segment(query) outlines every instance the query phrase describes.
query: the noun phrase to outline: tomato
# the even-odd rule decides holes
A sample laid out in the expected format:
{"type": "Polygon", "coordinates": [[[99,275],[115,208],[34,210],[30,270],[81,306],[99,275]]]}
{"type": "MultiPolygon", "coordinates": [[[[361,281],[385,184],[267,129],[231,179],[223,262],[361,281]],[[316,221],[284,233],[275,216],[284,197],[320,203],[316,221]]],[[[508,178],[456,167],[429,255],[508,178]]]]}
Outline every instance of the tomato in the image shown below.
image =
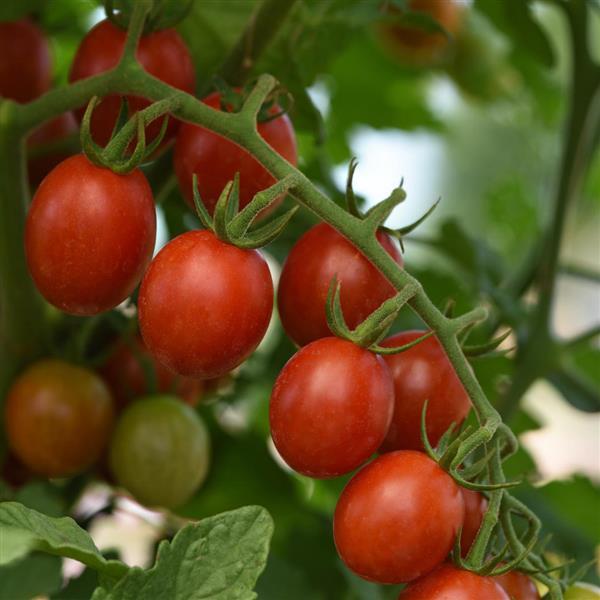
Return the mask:
{"type": "MultiPolygon", "coordinates": [[[[421,438],[421,422],[424,403],[428,399],[426,422],[429,441],[434,447],[452,423],[460,424],[468,414],[471,405],[469,398],[437,338],[430,337],[408,350],[397,354],[384,357],[393,377],[395,389],[395,407],[391,425],[382,447],[383,451],[402,449],[423,449],[421,438]]],[[[390,337],[381,344],[386,347],[395,347],[408,343],[423,335],[425,331],[406,331],[390,337]]]]}
{"type": "Polygon", "coordinates": [[[157,359],[173,371],[182,375],[203,378],[219,377],[243,362],[256,348],[264,335],[271,317],[273,302],[273,285],[267,264],[258,251],[241,249],[221,241],[209,230],[185,232],[167,244],[153,260],[142,282],[138,303],[140,328],[144,342],[157,359]]]}
{"type": "MultiPolygon", "coordinates": [[[[299,345],[304,345],[316,339],[332,335],[327,324],[325,307],[329,286],[335,275],[341,284],[341,303],[346,321],[350,328],[354,328],[385,301],[395,294],[394,288],[357,248],[328,224],[322,223],[312,228],[297,241],[288,256],[282,271],[278,289],[278,308],[282,324],[289,336],[299,345]]],[[[376,235],[386,251],[399,265],[403,265],[402,257],[396,245],[388,235],[381,231],[376,235]]]]}
{"type": "Polygon", "coordinates": [[[162,395],[144,398],[130,404],[122,414],[115,428],[110,447],[110,466],[118,484],[126,488],[137,500],[146,505],[173,508],[185,503],[199,487],[206,477],[209,465],[209,438],[207,429],[199,416],[188,406],[171,396],[162,395]]]}
{"type": "Polygon", "coordinates": [[[484,516],[488,506],[488,502],[484,495],[476,491],[461,488],[462,493],[465,506],[465,517],[461,534],[461,553],[463,557],[466,557],[473,543],[481,525],[484,516]]]}
{"type": "Polygon", "coordinates": [[[123,340],[119,342],[101,369],[101,373],[112,392],[118,409],[123,409],[130,401],[153,392],[170,393],[180,398],[191,406],[196,406],[202,396],[203,388],[203,381],[179,376],[168,369],[157,360],[146,348],[141,337],[137,336],[130,340],[123,340]],[[148,389],[148,382],[145,377],[147,368],[155,379],[156,390],[148,389]]]}
{"type": "Polygon", "coordinates": [[[532,579],[524,573],[517,571],[511,571],[503,575],[492,578],[505,590],[510,600],[540,600],[540,596],[536,586],[532,579]]]}
{"type": "MultiPolygon", "coordinates": [[[[194,173],[198,175],[198,189],[203,202],[211,214],[225,185],[234,178],[236,172],[240,173],[240,207],[247,205],[256,193],[274,184],[276,180],[253,156],[233,142],[201,127],[187,123],[183,123],[177,137],[174,153],[174,166],[182,194],[190,206],[194,207],[192,187],[192,177],[194,173]]],[[[287,114],[276,119],[258,124],[258,132],[269,145],[294,166],[297,164],[297,153],[295,136],[292,124],[287,114]]],[[[216,109],[220,109],[220,93],[214,93],[202,100],[205,104],[216,109]]]]}
{"type": "MultiPolygon", "coordinates": [[[[195,92],[195,72],[191,55],[185,43],[175,29],[167,29],[143,35],[140,40],[136,53],[136,58],[147,72],[170,85],[191,94],[195,92]]],[[[77,50],[69,76],[71,82],[102,73],[116,66],[122,55],[126,39],[126,32],[107,20],[99,23],[86,34],[77,50]]],[[[94,112],[91,123],[92,138],[98,143],[104,145],[109,141],[111,133],[119,114],[121,103],[120,96],[110,95],[103,99],[94,112]]],[[[130,115],[149,106],[150,102],[137,96],[127,96],[130,115]]],[[[146,142],[151,142],[159,134],[163,119],[158,119],[146,127],[146,142]]],[[[174,137],[179,123],[171,118],[164,139],[165,143],[174,137]]],[[[83,117],[84,110],[80,109],[77,113],[79,120],[83,117]]]]}
{"type": "Polygon", "coordinates": [[[393,410],[393,386],[387,369],[380,357],[350,342],[333,337],[315,341],[297,352],[287,363],[276,380],[270,403],[270,418],[271,432],[275,446],[288,465],[299,472],[312,477],[321,478],[339,476],[360,466],[377,450],[387,431],[393,410]]]}
{"type": "Polygon", "coordinates": [[[44,34],[34,23],[27,19],[17,21],[7,22],[0,22],[0,96],[21,103],[26,103],[36,98],[48,90],[51,84],[51,60],[49,43],[44,34]]]}
{"type": "Polygon", "coordinates": [[[400,593],[398,600],[509,600],[509,598],[501,587],[489,577],[483,577],[469,571],[459,569],[449,564],[444,564],[431,573],[412,583],[400,593]]]}
{"type": "Polygon", "coordinates": [[[113,308],[130,295],[140,280],[151,257],[155,241],[156,219],[152,191],[144,175],[137,169],[126,175],[119,175],[107,169],[94,166],[84,155],[78,154],[62,162],[44,179],[35,194],[26,220],[25,247],[29,270],[40,292],[52,304],[63,311],[77,315],[92,315],[113,308]]]}
{"type": "MultiPolygon", "coordinates": [[[[39,146],[43,146],[59,142],[70,136],[78,131],[77,122],[72,112],[67,112],[47,122],[42,125],[29,136],[27,143],[29,149],[34,150],[39,146]]],[[[68,158],[69,154],[63,151],[45,153],[39,156],[28,158],[28,173],[30,184],[36,187],[48,173],[62,161],[68,158]]]]}
{"type": "Polygon", "coordinates": [[[97,460],[108,441],[113,422],[113,402],[109,391],[103,381],[91,371],[57,360],[48,359],[37,362],[24,371],[13,383],[8,393],[5,409],[5,422],[9,445],[17,457],[34,472],[49,477],[66,477],[82,472],[97,460]]]}
{"type": "Polygon", "coordinates": [[[363,578],[381,583],[401,583],[411,581],[430,571],[444,560],[452,549],[456,535],[464,517],[464,505],[460,490],[450,476],[425,454],[414,451],[398,451],[380,456],[362,469],[351,479],[340,496],[334,515],[334,538],[339,555],[349,568],[363,578]]]}

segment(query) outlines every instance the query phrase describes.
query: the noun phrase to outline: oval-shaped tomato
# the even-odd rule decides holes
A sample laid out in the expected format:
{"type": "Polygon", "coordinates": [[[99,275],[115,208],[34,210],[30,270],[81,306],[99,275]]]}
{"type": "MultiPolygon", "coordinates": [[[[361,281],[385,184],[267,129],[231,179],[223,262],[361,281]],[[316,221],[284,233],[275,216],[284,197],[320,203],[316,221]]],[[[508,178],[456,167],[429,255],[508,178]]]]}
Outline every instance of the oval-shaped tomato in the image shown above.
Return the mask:
{"type": "Polygon", "coordinates": [[[89,370],[57,360],[42,360],[27,368],[13,383],[8,393],[5,409],[5,422],[9,445],[17,457],[34,472],[49,477],[66,477],[82,472],[99,458],[109,438],[114,416],[113,402],[109,391],[101,378],[89,370]]]}
{"type": "MultiPolygon", "coordinates": [[[[322,223],[313,227],[298,240],[288,255],[281,274],[278,290],[278,308],[282,324],[288,335],[299,345],[304,345],[316,339],[332,335],[326,319],[326,301],[329,287],[335,275],[341,284],[340,298],[345,319],[350,328],[354,328],[385,301],[395,294],[394,288],[355,246],[328,224],[322,223]]],[[[380,231],[376,236],[387,252],[399,265],[403,265],[402,257],[396,245],[388,235],[380,231]]]]}
{"type": "Polygon", "coordinates": [[[139,501],[148,506],[176,507],[186,502],[205,480],[208,471],[210,446],[208,432],[200,417],[188,406],[171,396],[150,396],[130,404],[122,414],[115,428],[110,447],[110,466],[118,484],[126,488],[139,501]]]}
{"type": "Polygon", "coordinates": [[[29,269],[38,289],[49,302],[63,311],[77,315],[93,315],[113,308],[130,295],[140,280],[151,258],[155,240],[156,220],[152,191],[145,177],[139,169],[125,175],[119,175],[108,169],[95,166],[81,153],[62,162],[45,178],[35,193],[26,221],[25,236],[25,248],[29,269]]]}
{"type": "MultiPolygon", "coordinates": [[[[147,72],[168,84],[191,94],[195,92],[195,72],[191,55],[184,41],[175,29],[166,29],[141,36],[136,53],[136,58],[147,72]]],[[[105,72],[117,65],[123,53],[127,33],[108,20],[103,20],[91,29],[82,40],[76,53],[68,79],[72,82],[105,72]]],[[[104,146],[108,141],[120,111],[121,101],[119,96],[111,95],[103,99],[93,112],[91,123],[92,138],[98,143],[104,146]]],[[[146,100],[136,96],[127,96],[130,116],[151,104],[146,100]]],[[[150,143],[159,134],[163,119],[158,119],[146,127],[146,142],[150,143]]],[[[171,118],[164,139],[165,143],[174,137],[180,122],[171,118]]],[[[76,113],[80,121],[85,110],[81,109],[76,113]]]]}
{"type": "Polygon", "coordinates": [[[484,495],[476,491],[461,488],[462,493],[465,506],[465,517],[461,534],[461,553],[463,557],[466,557],[473,543],[481,525],[484,516],[488,506],[488,501],[484,495]]]}
{"type": "Polygon", "coordinates": [[[256,348],[265,334],[271,317],[273,302],[273,284],[267,264],[258,251],[241,249],[221,241],[209,230],[185,232],[167,244],[152,261],[141,285],[138,303],[140,328],[145,344],[156,357],[170,369],[182,375],[203,378],[212,378],[225,374],[243,362],[256,348]]]}
{"type": "Polygon", "coordinates": [[[461,491],[450,476],[425,454],[414,451],[397,451],[379,457],[360,470],[349,482],[340,496],[334,515],[334,538],[339,555],[349,568],[363,578],[377,582],[391,584],[411,581],[430,571],[446,559],[453,546],[456,535],[464,517],[464,506],[461,491]]]}
{"type": "Polygon", "coordinates": [[[36,98],[48,90],[51,84],[51,60],[49,44],[43,32],[33,23],[26,18],[18,21],[0,22],[0,96],[21,103],[26,103],[36,98]]]}
{"type": "Polygon", "coordinates": [[[398,600],[510,600],[505,591],[492,579],[488,577],[483,577],[469,571],[459,569],[449,564],[444,564],[434,571],[412,583],[400,593],[398,600]]]}
{"type": "MultiPolygon", "coordinates": [[[[426,427],[429,441],[434,447],[452,423],[460,425],[467,415],[471,406],[469,398],[437,338],[429,337],[412,348],[401,353],[384,357],[393,377],[395,389],[395,407],[391,425],[381,450],[388,451],[402,449],[423,449],[421,437],[421,423],[423,407],[427,399],[426,427]]],[[[393,336],[385,340],[382,345],[386,347],[397,347],[410,342],[423,335],[425,331],[406,331],[393,336]]]]}
{"type": "Polygon", "coordinates": [[[191,406],[196,406],[202,396],[204,383],[202,380],[179,376],[171,371],[161,363],[149,352],[139,335],[133,338],[121,340],[116,346],[99,372],[108,384],[113,394],[117,409],[121,410],[134,399],[156,392],[173,394],[191,406]],[[155,385],[155,390],[149,389],[149,383],[155,385]]]}
{"type": "Polygon", "coordinates": [[[493,578],[505,591],[511,600],[540,600],[541,597],[533,580],[525,573],[518,571],[511,571],[503,575],[497,576],[493,578]]]}
{"type": "Polygon", "coordinates": [[[288,465],[299,472],[312,477],[321,478],[339,476],[360,466],[377,450],[387,431],[393,410],[393,385],[387,369],[380,357],[348,341],[333,337],[318,340],[299,350],[286,364],[276,380],[270,403],[270,420],[271,432],[275,446],[288,465]]]}
{"type": "MultiPolygon", "coordinates": [[[[198,189],[202,200],[211,215],[223,189],[228,182],[233,180],[237,171],[240,175],[240,207],[247,205],[256,193],[273,185],[277,181],[253,156],[233,142],[201,127],[187,123],[183,123],[178,133],[174,153],[174,167],[182,194],[190,206],[194,208],[192,185],[193,173],[198,175],[198,189]]],[[[258,124],[258,132],[269,145],[294,166],[297,164],[297,152],[294,130],[288,115],[283,115],[272,120],[258,124]]],[[[203,99],[204,104],[220,110],[220,93],[214,93],[203,99]]]]}

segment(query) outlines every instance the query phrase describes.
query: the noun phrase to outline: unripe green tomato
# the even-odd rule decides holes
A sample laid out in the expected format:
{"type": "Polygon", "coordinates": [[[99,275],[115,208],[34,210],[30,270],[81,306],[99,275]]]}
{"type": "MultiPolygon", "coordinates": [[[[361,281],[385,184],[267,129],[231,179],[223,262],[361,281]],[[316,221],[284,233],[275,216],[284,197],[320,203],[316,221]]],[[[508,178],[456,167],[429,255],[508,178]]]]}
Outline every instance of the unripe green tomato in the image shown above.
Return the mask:
{"type": "Polygon", "coordinates": [[[589,584],[581,583],[577,583],[565,590],[564,600],[600,600],[600,588],[589,584]]]}
{"type": "Polygon", "coordinates": [[[189,499],[205,480],[209,464],[210,447],[208,431],[197,413],[174,396],[166,395],[156,395],[142,398],[128,406],[119,419],[111,441],[109,461],[111,470],[117,483],[125,488],[140,502],[148,506],[158,506],[173,508],[181,505],[189,499]]]}

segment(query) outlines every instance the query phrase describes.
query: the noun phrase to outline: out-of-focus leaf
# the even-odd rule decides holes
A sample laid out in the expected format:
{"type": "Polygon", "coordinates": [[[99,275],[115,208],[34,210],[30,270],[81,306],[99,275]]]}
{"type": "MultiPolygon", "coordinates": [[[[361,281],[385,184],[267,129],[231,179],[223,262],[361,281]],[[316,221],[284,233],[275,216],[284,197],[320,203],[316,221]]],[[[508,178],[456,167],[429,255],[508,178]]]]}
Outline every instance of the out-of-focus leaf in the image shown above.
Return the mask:
{"type": "Polygon", "coordinates": [[[34,480],[19,489],[14,498],[17,501],[32,509],[52,517],[58,517],[63,515],[66,508],[66,504],[58,489],[48,481],[34,480]]]}
{"type": "Polygon", "coordinates": [[[260,576],[256,587],[256,591],[260,600],[280,600],[282,596],[282,590],[285,590],[285,596],[286,600],[305,600],[309,598],[316,600],[324,597],[323,595],[311,586],[305,575],[300,568],[278,557],[275,553],[271,553],[268,560],[264,573],[260,576]]]}
{"type": "Polygon", "coordinates": [[[62,563],[60,557],[35,553],[30,556],[0,567],[0,600],[28,600],[36,596],[47,595],[60,588],[62,580],[62,563]]]}
{"type": "Polygon", "coordinates": [[[50,600],[81,600],[85,598],[91,598],[98,584],[98,573],[90,568],[84,570],[82,574],[78,577],[70,580],[66,587],[50,596],[50,600]]]}
{"type": "Polygon", "coordinates": [[[600,411],[600,393],[597,386],[590,380],[576,372],[569,370],[562,370],[551,373],[548,377],[549,381],[560,391],[563,396],[571,405],[580,410],[588,412],[596,412],[600,411]]]}
{"type": "Polygon", "coordinates": [[[43,0],[19,0],[18,2],[8,1],[2,2],[0,5],[0,21],[9,21],[18,20],[23,18],[38,10],[43,4],[43,0]]]}

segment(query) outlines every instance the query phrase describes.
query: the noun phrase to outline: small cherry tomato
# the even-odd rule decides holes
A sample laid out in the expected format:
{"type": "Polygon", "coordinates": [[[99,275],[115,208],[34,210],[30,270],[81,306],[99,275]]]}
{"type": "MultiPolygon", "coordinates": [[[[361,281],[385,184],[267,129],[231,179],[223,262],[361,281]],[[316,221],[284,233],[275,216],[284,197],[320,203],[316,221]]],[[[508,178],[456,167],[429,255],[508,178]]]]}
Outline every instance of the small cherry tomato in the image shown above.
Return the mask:
{"type": "Polygon", "coordinates": [[[465,517],[461,534],[461,553],[463,557],[466,557],[473,543],[481,525],[484,516],[488,506],[488,502],[484,495],[476,491],[461,488],[465,506],[465,517]]]}
{"type": "Polygon", "coordinates": [[[119,175],[108,169],[95,166],[81,153],[61,162],[43,181],[35,193],[26,221],[25,236],[25,248],[29,269],[38,289],[49,302],[63,311],[77,315],[93,315],[113,308],[130,295],[140,280],[151,258],[155,240],[156,220],[152,191],[145,177],[139,169],[125,175],[119,175]]]}
{"type": "Polygon", "coordinates": [[[286,364],[276,380],[270,403],[270,418],[271,432],[275,446],[288,465],[299,472],[312,477],[321,478],[339,476],[360,466],[377,450],[387,431],[393,410],[393,385],[385,364],[378,356],[348,341],[333,337],[318,340],[299,350],[286,364]]]}
{"type": "Polygon", "coordinates": [[[540,595],[534,582],[527,574],[519,571],[511,571],[503,575],[497,576],[493,578],[505,591],[511,600],[540,600],[540,595]]]}
{"type": "Polygon", "coordinates": [[[427,573],[445,560],[452,548],[459,528],[462,524],[464,516],[463,498],[459,488],[448,474],[426,455],[415,451],[397,451],[379,457],[364,467],[351,479],[340,496],[334,515],[334,538],[339,555],[347,566],[358,575],[371,581],[390,584],[409,582],[427,573]]]}
{"type": "MultiPolygon", "coordinates": [[[[331,280],[336,276],[341,285],[341,304],[345,319],[350,328],[354,328],[385,301],[395,294],[394,288],[357,248],[328,224],[322,223],[313,227],[298,240],[289,254],[282,271],[278,289],[278,308],[283,327],[288,335],[299,345],[304,345],[319,338],[330,336],[331,332],[327,324],[325,306],[331,280]]],[[[403,261],[396,245],[388,235],[380,231],[376,236],[388,254],[402,267],[403,261]]]]}
{"type": "Polygon", "coordinates": [[[174,397],[162,395],[139,399],[127,407],[118,420],[110,445],[110,467],[118,484],[126,488],[140,502],[151,507],[158,506],[174,508],[186,502],[202,484],[208,472],[210,447],[208,431],[200,417],[189,407],[174,397]]]}
{"type": "MultiPolygon", "coordinates": [[[[198,175],[198,188],[201,198],[207,209],[211,214],[223,189],[228,182],[234,179],[236,172],[240,173],[240,207],[247,205],[256,193],[273,185],[277,181],[253,156],[233,142],[201,127],[187,123],[183,123],[178,134],[174,152],[174,166],[182,194],[190,206],[194,207],[192,187],[193,173],[198,175]]],[[[295,136],[292,124],[288,116],[284,114],[272,120],[258,124],[258,132],[270,146],[294,166],[297,164],[297,153],[295,136]]],[[[220,109],[220,93],[214,93],[203,99],[204,103],[213,108],[220,109]]]]}
{"type": "Polygon", "coordinates": [[[175,372],[185,376],[211,378],[225,374],[243,362],[256,348],[265,334],[271,317],[273,302],[273,285],[267,264],[258,251],[241,249],[221,241],[209,230],[185,232],[167,244],[153,260],[142,282],[138,303],[140,328],[145,344],[158,360],[175,372]]]}
{"type": "MultiPolygon", "coordinates": [[[[401,353],[384,357],[394,380],[395,392],[395,407],[391,425],[381,450],[388,451],[402,449],[423,449],[421,437],[421,422],[424,403],[428,400],[426,417],[427,435],[433,447],[452,423],[460,425],[467,415],[471,406],[469,398],[437,338],[429,337],[410,349],[401,353]]],[[[390,337],[381,344],[386,347],[397,347],[410,342],[423,335],[425,331],[406,331],[390,337]]]]}
{"type": "Polygon", "coordinates": [[[89,370],[57,360],[43,360],[32,365],[15,380],[8,393],[5,409],[5,422],[9,445],[17,457],[34,472],[49,477],[67,477],[82,472],[99,458],[109,439],[114,417],[113,403],[109,390],[101,379],[89,370]]]}

